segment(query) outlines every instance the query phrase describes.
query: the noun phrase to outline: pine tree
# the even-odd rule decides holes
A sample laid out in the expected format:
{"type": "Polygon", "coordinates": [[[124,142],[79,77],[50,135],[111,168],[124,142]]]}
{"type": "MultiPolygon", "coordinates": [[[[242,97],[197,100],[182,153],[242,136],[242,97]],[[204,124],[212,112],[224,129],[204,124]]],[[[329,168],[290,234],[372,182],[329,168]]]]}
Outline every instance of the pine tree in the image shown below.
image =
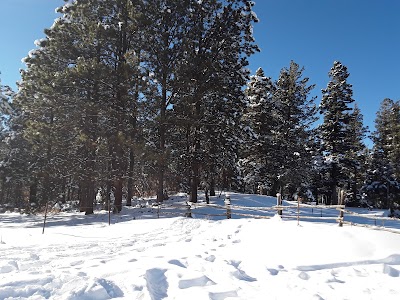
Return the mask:
{"type": "Polygon", "coordinates": [[[328,189],[328,201],[333,204],[337,204],[337,187],[345,188],[350,176],[347,171],[350,167],[351,161],[347,155],[351,149],[352,145],[347,137],[350,135],[350,125],[352,118],[352,109],[350,105],[354,102],[353,96],[352,85],[347,82],[349,75],[346,67],[338,61],[335,61],[329,73],[330,80],[326,89],[322,90],[323,95],[320,106],[320,113],[323,114],[323,124],[319,126],[321,142],[321,148],[324,159],[324,171],[323,169],[325,184],[328,189]]]}
{"type": "Polygon", "coordinates": [[[153,88],[149,90],[146,96],[148,105],[153,106],[152,110],[154,111],[153,122],[149,123],[149,137],[154,145],[153,149],[157,172],[157,201],[160,202],[164,200],[164,188],[165,176],[169,159],[166,147],[169,140],[169,136],[171,128],[171,121],[167,118],[170,114],[168,112],[171,108],[179,92],[179,88],[176,83],[179,63],[184,54],[185,34],[187,30],[187,21],[186,17],[189,12],[189,1],[153,0],[146,3],[142,6],[142,13],[144,17],[143,23],[143,28],[147,38],[144,45],[147,57],[145,67],[148,73],[149,81],[153,88]]]}
{"type": "Polygon", "coordinates": [[[346,189],[348,190],[348,194],[347,201],[351,201],[358,203],[360,199],[359,191],[362,186],[363,182],[365,181],[366,161],[368,153],[366,145],[364,144],[364,140],[369,129],[363,125],[363,116],[356,103],[352,112],[349,125],[348,135],[346,137],[351,147],[347,153],[347,157],[349,161],[348,168],[346,172],[349,176],[346,189]]]}
{"type": "Polygon", "coordinates": [[[266,191],[271,190],[272,186],[277,175],[276,172],[277,167],[275,157],[276,146],[273,139],[274,135],[274,129],[277,123],[276,116],[274,113],[274,106],[273,97],[275,88],[271,78],[266,77],[263,70],[259,68],[255,75],[251,76],[245,91],[247,105],[242,118],[243,130],[243,140],[241,148],[241,157],[239,164],[242,175],[242,180],[245,185],[244,190],[256,193],[259,187],[266,191]]]}
{"type": "MultiPolygon", "coordinates": [[[[197,190],[201,176],[202,163],[205,152],[202,146],[204,138],[214,140],[220,135],[221,130],[225,130],[227,124],[236,125],[234,120],[239,118],[233,108],[240,106],[236,101],[240,101],[242,93],[241,89],[249,74],[244,68],[248,63],[247,58],[257,50],[252,33],[252,23],[258,21],[252,11],[253,1],[222,1],[210,0],[208,1],[191,1],[190,13],[187,22],[189,30],[185,38],[185,54],[181,62],[178,81],[181,88],[181,96],[176,103],[178,109],[185,114],[183,118],[187,120],[186,125],[191,124],[187,130],[188,148],[189,152],[187,156],[190,160],[190,173],[191,201],[197,202],[197,190]],[[214,127],[215,138],[210,136],[210,131],[206,134],[207,115],[212,116],[217,112],[207,110],[214,107],[224,107],[222,124],[214,127]],[[221,101],[221,105],[208,105],[208,101],[212,99],[221,101]],[[227,105],[232,106],[229,110],[227,105]]],[[[225,186],[231,176],[230,171],[224,169],[225,186]]]]}
{"type": "Polygon", "coordinates": [[[315,86],[308,84],[309,78],[303,76],[304,68],[300,68],[298,64],[292,61],[289,68],[283,68],[278,79],[275,84],[276,88],[274,95],[274,104],[277,118],[278,118],[276,126],[274,130],[274,140],[279,148],[275,160],[278,166],[277,171],[278,175],[275,179],[275,188],[273,193],[278,192],[277,187],[281,187],[284,191],[290,195],[300,191],[302,187],[306,187],[309,181],[309,176],[311,165],[311,146],[313,133],[312,126],[316,120],[315,113],[316,115],[315,97],[310,97],[310,93],[315,86]]]}
{"type": "Polygon", "coordinates": [[[14,93],[10,87],[2,85],[0,77],[0,143],[0,205],[5,203],[9,200],[6,196],[6,190],[8,187],[7,181],[7,177],[11,172],[9,165],[10,139],[12,137],[12,133],[10,129],[10,118],[13,112],[12,105],[12,100],[14,96],[14,93]]]}
{"type": "Polygon", "coordinates": [[[389,208],[393,209],[394,202],[400,193],[399,166],[399,159],[400,119],[399,109],[400,105],[399,101],[396,102],[390,99],[386,98],[382,102],[376,116],[375,123],[376,130],[372,136],[374,143],[372,154],[369,162],[369,166],[365,183],[362,189],[375,206],[389,208]]]}

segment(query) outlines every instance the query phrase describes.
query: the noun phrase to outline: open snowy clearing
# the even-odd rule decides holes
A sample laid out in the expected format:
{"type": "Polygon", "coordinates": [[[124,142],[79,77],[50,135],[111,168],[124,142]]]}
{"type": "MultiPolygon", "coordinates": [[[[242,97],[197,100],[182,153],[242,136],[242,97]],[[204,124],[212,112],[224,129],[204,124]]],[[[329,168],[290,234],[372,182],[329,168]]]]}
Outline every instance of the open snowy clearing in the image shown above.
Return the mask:
{"type": "MultiPolygon", "coordinates": [[[[225,299],[400,299],[400,234],[349,226],[340,227],[335,223],[303,222],[283,220],[276,216],[271,219],[244,219],[216,220],[176,217],[155,219],[150,216],[137,217],[144,212],[133,208],[124,208],[121,215],[112,217],[112,223],[109,227],[105,210],[86,217],[79,213],[62,213],[49,217],[47,230],[42,234],[42,218],[38,216],[22,216],[16,213],[0,214],[0,299],[210,299],[214,300],[225,299]]],[[[242,203],[260,203],[265,197],[235,194],[232,200],[242,203]]]]}

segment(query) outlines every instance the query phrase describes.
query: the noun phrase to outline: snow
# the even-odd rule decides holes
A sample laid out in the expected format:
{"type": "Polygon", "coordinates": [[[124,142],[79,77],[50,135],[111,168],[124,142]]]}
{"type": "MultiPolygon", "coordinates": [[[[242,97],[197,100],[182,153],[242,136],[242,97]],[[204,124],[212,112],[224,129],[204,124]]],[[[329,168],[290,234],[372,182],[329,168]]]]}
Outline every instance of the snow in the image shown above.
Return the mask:
{"type": "MultiPolygon", "coordinates": [[[[171,214],[161,214],[159,220],[153,207],[124,207],[120,215],[111,215],[112,222],[109,227],[107,212],[96,210],[95,215],[85,216],[79,212],[52,214],[48,217],[46,231],[42,234],[43,216],[25,215],[10,212],[0,215],[0,299],[213,299],[400,299],[400,234],[352,226],[339,227],[336,223],[323,223],[320,219],[312,222],[286,220],[271,212],[269,219],[241,218],[233,214],[233,219],[207,218],[199,213],[221,213],[215,207],[197,208],[193,205],[193,219],[173,215],[177,202],[167,201],[163,210],[171,214]]],[[[276,199],[272,197],[229,193],[233,205],[245,205],[250,207],[271,206],[276,204],[276,199]]],[[[385,211],[352,208],[359,213],[385,216],[385,211]]],[[[220,198],[211,196],[211,203],[223,205],[224,197],[223,193],[220,198]]],[[[392,221],[391,229],[400,229],[400,222],[392,221]]],[[[305,207],[301,213],[320,214],[305,207]]],[[[186,197],[180,197],[176,200],[183,204],[186,197]]]]}

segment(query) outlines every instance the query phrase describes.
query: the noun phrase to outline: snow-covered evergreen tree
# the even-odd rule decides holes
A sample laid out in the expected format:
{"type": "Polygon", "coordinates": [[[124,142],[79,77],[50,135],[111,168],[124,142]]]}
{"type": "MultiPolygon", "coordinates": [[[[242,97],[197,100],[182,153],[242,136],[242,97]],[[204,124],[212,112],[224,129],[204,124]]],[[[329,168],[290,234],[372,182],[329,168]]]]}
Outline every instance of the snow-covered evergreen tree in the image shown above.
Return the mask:
{"type": "Polygon", "coordinates": [[[291,61],[289,68],[283,68],[278,79],[275,84],[276,88],[274,92],[274,103],[277,119],[277,123],[274,129],[274,143],[276,143],[279,149],[275,158],[278,165],[278,176],[275,182],[275,193],[278,187],[283,189],[288,195],[292,195],[308,185],[311,166],[313,136],[314,134],[312,126],[316,119],[316,115],[315,97],[310,97],[310,93],[316,85],[309,85],[309,78],[303,76],[304,68],[301,68],[296,62],[291,61]]]}
{"type": "Polygon", "coordinates": [[[273,97],[275,88],[271,78],[265,76],[263,69],[259,68],[256,72],[256,74],[251,76],[245,91],[246,99],[246,107],[242,118],[243,140],[241,147],[239,166],[242,180],[245,185],[244,190],[250,192],[257,193],[259,188],[262,188],[264,192],[270,191],[277,175],[276,171],[278,166],[275,156],[278,150],[278,145],[274,138],[275,129],[277,124],[277,118],[273,101],[273,97]]]}
{"type": "Polygon", "coordinates": [[[0,79],[0,205],[11,199],[5,199],[5,192],[7,188],[7,176],[9,176],[11,171],[9,163],[10,147],[10,139],[12,135],[9,125],[10,117],[13,113],[12,104],[12,100],[14,96],[14,93],[10,87],[2,85],[1,78],[0,79]]]}
{"type": "Polygon", "coordinates": [[[258,49],[254,42],[252,31],[253,24],[257,19],[252,11],[253,1],[246,1],[234,0],[230,1],[190,1],[190,13],[187,21],[188,31],[185,37],[185,54],[180,62],[179,78],[180,94],[174,106],[177,112],[176,116],[186,128],[187,149],[189,153],[185,156],[190,160],[190,173],[191,201],[197,202],[197,191],[202,172],[208,172],[213,168],[217,168],[216,154],[207,157],[210,167],[203,168],[204,155],[208,155],[203,146],[212,141],[227,142],[227,147],[219,147],[215,153],[223,151],[219,157],[225,157],[223,176],[226,180],[230,177],[232,163],[228,151],[237,148],[237,143],[233,135],[238,125],[237,121],[240,117],[240,104],[243,95],[242,88],[248,78],[248,72],[245,68],[248,64],[248,57],[258,49]],[[221,113],[221,118],[215,119],[221,113]],[[212,131],[209,126],[213,126],[212,131]]]}
{"type": "Polygon", "coordinates": [[[347,153],[349,161],[346,172],[349,176],[346,188],[348,191],[347,201],[359,202],[360,198],[359,191],[365,179],[366,166],[366,162],[368,154],[368,150],[364,142],[364,140],[369,129],[363,125],[363,115],[356,103],[352,112],[351,113],[351,117],[349,125],[348,135],[346,137],[351,147],[347,153]]]}
{"type": "Polygon", "coordinates": [[[330,80],[326,89],[321,90],[323,94],[320,106],[320,113],[323,114],[323,123],[318,127],[321,141],[321,148],[324,158],[323,162],[324,184],[327,188],[328,192],[327,196],[330,203],[335,204],[338,202],[337,191],[337,187],[347,188],[346,184],[349,180],[350,175],[348,171],[352,164],[352,161],[348,154],[353,145],[348,137],[352,134],[350,125],[353,118],[351,105],[354,101],[353,96],[352,85],[347,82],[349,74],[346,66],[339,62],[335,61],[329,73],[330,80]]]}
{"type": "MultiPolygon", "coordinates": [[[[400,163],[400,142],[400,101],[396,101],[386,98],[382,102],[376,116],[375,123],[376,130],[372,136],[374,143],[372,154],[369,160],[367,176],[365,183],[362,190],[367,194],[369,200],[376,206],[380,207],[393,208],[394,202],[400,195],[400,179],[399,175],[400,163]]],[[[398,200],[396,205],[400,204],[398,200]]]]}

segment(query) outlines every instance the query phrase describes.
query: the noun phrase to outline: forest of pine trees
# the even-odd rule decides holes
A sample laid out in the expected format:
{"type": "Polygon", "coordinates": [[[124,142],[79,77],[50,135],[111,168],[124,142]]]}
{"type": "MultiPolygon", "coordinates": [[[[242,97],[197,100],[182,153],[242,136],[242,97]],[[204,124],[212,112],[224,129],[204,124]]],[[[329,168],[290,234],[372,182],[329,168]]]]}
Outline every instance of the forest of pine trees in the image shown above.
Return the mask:
{"type": "Polygon", "coordinates": [[[279,192],[289,198],[297,195],[305,199],[322,200],[329,204],[338,204],[338,190],[346,191],[348,205],[360,205],[362,198],[371,206],[392,209],[400,205],[400,102],[384,98],[376,117],[376,131],[371,133],[372,150],[363,143],[369,133],[353,95],[350,74],[345,65],[335,60],[329,74],[329,81],[322,91],[320,106],[312,93],[315,86],[303,73],[305,69],[293,61],[282,69],[277,79],[269,78],[260,67],[253,76],[246,67],[250,56],[259,50],[252,34],[253,24],[258,21],[252,10],[253,2],[241,0],[176,1],[170,0],[81,0],[67,3],[57,10],[61,15],[25,59],[26,66],[16,93],[0,83],[1,134],[0,151],[0,207],[37,211],[49,204],[64,203],[74,205],[87,214],[93,213],[96,197],[100,192],[106,204],[111,199],[116,212],[121,211],[123,204],[130,205],[135,197],[154,196],[158,202],[164,201],[170,193],[187,192],[191,202],[197,202],[198,190],[204,190],[207,200],[219,189],[274,195],[279,192]]]}

